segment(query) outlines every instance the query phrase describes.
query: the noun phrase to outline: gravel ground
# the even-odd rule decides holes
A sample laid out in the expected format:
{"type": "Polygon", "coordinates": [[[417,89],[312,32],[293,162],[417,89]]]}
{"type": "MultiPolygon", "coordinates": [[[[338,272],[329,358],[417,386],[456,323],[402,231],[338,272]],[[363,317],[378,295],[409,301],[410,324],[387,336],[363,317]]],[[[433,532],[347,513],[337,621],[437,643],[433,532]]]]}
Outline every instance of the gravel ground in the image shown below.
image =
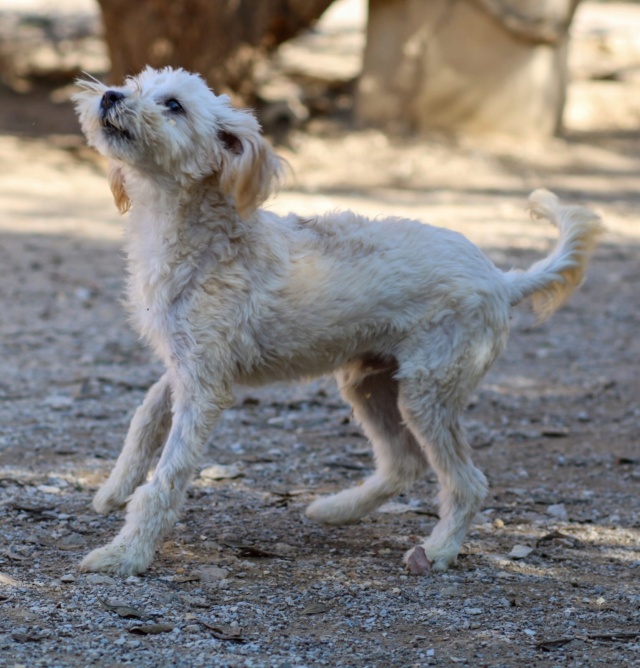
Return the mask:
{"type": "MultiPolygon", "coordinates": [[[[279,210],[313,211],[350,207],[372,215],[395,213],[458,229],[476,241],[500,267],[527,266],[548,250],[554,231],[526,219],[521,209],[528,191],[542,185],[595,207],[609,227],[581,292],[548,323],[536,327],[525,308],[514,311],[510,346],[472,398],[466,417],[477,461],[492,487],[454,570],[429,577],[410,576],[401,566],[402,553],[430,531],[436,520],[433,475],[356,526],[324,529],[303,518],[303,510],[317,495],[341,489],[364,477],[373,467],[369,448],[330,380],[237,392],[237,401],[215,430],[201,471],[191,487],[183,516],[146,575],[124,578],[77,572],[79,558],[118,532],[122,516],[99,517],[89,503],[119,452],[132,412],[162,370],[129,328],[120,305],[124,267],[120,251],[120,223],[107,190],[104,165],[83,144],[64,96],[39,87],[22,96],[0,87],[0,211],[0,304],[0,666],[230,666],[298,668],[317,666],[640,666],[640,517],[639,382],[640,142],[635,134],[637,93],[631,78],[610,82],[610,89],[584,78],[571,87],[570,137],[540,146],[397,139],[318,122],[294,136],[286,152],[297,178],[272,206],[279,210]],[[614,116],[593,114],[605,99],[616,100],[614,116]]],[[[620,36],[639,15],[631,12],[610,35],[606,56],[619,67],[637,54],[620,36]]],[[[605,38],[590,31],[596,11],[580,22],[584,46],[605,38]]]]}

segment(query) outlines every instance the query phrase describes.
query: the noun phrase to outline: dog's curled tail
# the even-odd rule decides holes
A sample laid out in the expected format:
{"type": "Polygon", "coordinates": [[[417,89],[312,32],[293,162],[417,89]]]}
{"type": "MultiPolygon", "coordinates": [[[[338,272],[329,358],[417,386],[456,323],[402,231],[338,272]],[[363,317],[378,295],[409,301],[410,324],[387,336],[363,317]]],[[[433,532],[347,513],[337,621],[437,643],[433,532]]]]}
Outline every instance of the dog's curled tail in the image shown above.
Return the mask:
{"type": "Polygon", "coordinates": [[[534,191],[530,196],[528,206],[533,218],[545,218],[559,229],[560,236],[555,248],[550,255],[534,264],[530,269],[524,272],[515,270],[509,272],[505,275],[509,283],[511,304],[514,305],[532,295],[533,309],[541,322],[551,316],[571,295],[578,286],[582,283],[588,262],[599,237],[604,230],[600,218],[584,207],[563,205],[555,195],[544,189],[534,191]]]}

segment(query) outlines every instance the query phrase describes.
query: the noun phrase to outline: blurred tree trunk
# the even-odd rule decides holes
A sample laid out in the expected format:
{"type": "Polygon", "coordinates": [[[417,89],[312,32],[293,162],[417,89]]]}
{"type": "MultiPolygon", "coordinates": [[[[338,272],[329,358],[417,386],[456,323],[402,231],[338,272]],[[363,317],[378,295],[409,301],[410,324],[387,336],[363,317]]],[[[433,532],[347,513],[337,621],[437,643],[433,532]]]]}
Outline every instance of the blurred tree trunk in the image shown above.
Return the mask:
{"type": "Polygon", "coordinates": [[[579,0],[369,0],[369,16],[364,64],[356,99],[356,118],[361,124],[421,130],[432,128],[468,132],[499,132],[518,135],[549,135],[559,132],[567,85],[567,47],[569,27],[579,0]]]}
{"type": "Polygon", "coordinates": [[[253,67],[258,59],[314,22],[333,0],[98,0],[102,11],[106,40],[111,60],[111,80],[119,83],[124,76],[137,73],[146,65],[160,67],[168,65],[181,67],[201,73],[217,92],[233,92],[248,101],[253,93],[253,67]]]}

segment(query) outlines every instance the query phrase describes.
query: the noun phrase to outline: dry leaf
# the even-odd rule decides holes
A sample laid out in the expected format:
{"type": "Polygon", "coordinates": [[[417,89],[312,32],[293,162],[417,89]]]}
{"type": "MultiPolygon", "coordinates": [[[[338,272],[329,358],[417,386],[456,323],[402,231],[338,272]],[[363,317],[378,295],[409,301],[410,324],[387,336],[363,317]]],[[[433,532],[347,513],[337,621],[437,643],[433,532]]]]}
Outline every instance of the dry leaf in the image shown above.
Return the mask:
{"type": "Polygon", "coordinates": [[[12,639],[16,642],[22,643],[29,642],[37,642],[42,641],[43,637],[30,632],[24,633],[16,632],[12,634],[12,639]]]}
{"type": "Polygon", "coordinates": [[[635,632],[591,633],[587,634],[587,638],[594,640],[618,642],[622,642],[633,641],[640,638],[640,630],[635,632]]]}
{"type": "Polygon", "coordinates": [[[205,596],[195,596],[187,594],[182,594],[184,595],[180,595],[180,599],[186,604],[193,607],[208,608],[210,607],[210,604],[205,596]]]}
{"type": "Polygon", "coordinates": [[[141,635],[152,635],[170,632],[175,628],[174,625],[166,623],[155,623],[151,624],[134,626],[127,629],[130,633],[141,635]]]}
{"type": "Polygon", "coordinates": [[[289,557],[271,552],[252,545],[248,545],[232,541],[226,541],[221,543],[228,547],[238,550],[239,556],[247,558],[276,558],[289,559],[289,557]]]}
{"type": "Polygon", "coordinates": [[[565,547],[576,548],[582,547],[581,543],[577,538],[559,531],[555,530],[537,539],[536,546],[540,546],[551,542],[560,544],[565,547]]]}
{"type": "Polygon", "coordinates": [[[569,429],[565,427],[548,427],[541,430],[541,435],[551,438],[564,438],[569,436],[569,429]]]}
{"type": "Polygon", "coordinates": [[[121,603],[110,603],[104,599],[98,597],[98,601],[109,611],[114,612],[121,617],[126,618],[149,619],[149,615],[137,609],[121,603]]]}
{"type": "Polygon", "coordinates": [[[185,583],[197,581],[201,581],[201,576],[197,573],[192,573],[192,574],[180,576],[175,576],[172,578],[173,582],[180,583],[185,583]]]}
{"type": "Polygon", "coordinates": [[[293,498],[299,496],[307,495],[313,491],[311,488],[299,488],[301,489],[296,489],[281,491],[272,491],[271,494],[275,496],[286,498],[293,498]]]}
{"type": "Polygon", "coordinates": [[[197,621],[211,631],[211,634],[217,639],[240,643],[248,642],[246,638],[242,637],[242,629],[238,627],[222,627],[214,625],[202,619],[198,619],[197,621]]]}
{"type": "Polygon", "coordinates": [[[329,607],[324,604],[320,603],[312,603],[305,607],[301,612],[302,615],[312,615],[321,614],[325,613],[329,611],[329,607]]]}

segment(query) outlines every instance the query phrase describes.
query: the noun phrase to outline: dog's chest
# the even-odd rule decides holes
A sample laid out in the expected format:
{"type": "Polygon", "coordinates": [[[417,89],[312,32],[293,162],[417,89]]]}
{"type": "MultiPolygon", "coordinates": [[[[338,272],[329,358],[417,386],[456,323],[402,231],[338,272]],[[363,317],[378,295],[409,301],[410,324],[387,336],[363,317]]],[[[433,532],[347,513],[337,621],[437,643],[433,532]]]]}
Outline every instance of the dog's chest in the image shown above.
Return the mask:
{"type": "Polygon", "coordinates": [[[188,297],[190,287],[194,281],[196,263],[190,259],[189,248],[185,249],[171,229],[163,231],[161,226],[152,227],[143,223],[127,233],[127,247],[129,275],[127,295],[129,306],[136,326],[142,336],[149,341],[156,351],[165,360],[171,357],[170,345],[176,331],[184,319],[185,303],[188,297]]]}

